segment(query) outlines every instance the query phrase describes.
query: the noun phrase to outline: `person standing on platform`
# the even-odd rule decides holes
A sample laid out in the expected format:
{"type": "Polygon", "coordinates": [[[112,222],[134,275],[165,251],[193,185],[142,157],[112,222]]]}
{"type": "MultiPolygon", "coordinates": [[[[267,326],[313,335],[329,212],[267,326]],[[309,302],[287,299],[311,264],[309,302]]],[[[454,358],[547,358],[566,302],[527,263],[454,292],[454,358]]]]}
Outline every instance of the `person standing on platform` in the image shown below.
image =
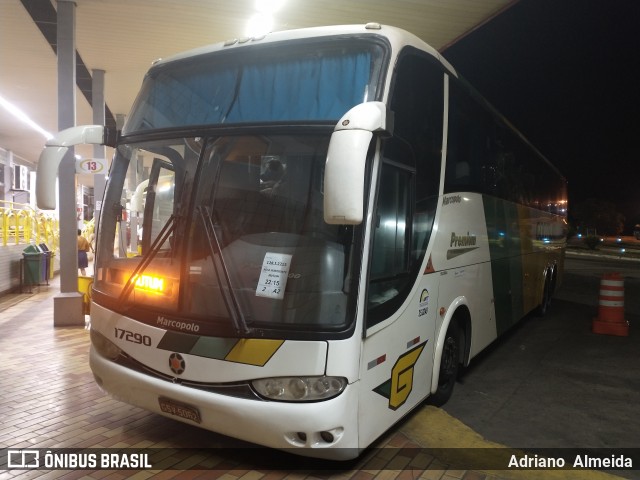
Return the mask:
{"type": "Polygon", "coordinates": [[[91,248],[89,241],[83,236],[81,231],[79,228],[78,231],[77,245],[78,251],[78,267],[82,276],[86,276],[86,269],[88,266],[88,253],[91,248]]]}

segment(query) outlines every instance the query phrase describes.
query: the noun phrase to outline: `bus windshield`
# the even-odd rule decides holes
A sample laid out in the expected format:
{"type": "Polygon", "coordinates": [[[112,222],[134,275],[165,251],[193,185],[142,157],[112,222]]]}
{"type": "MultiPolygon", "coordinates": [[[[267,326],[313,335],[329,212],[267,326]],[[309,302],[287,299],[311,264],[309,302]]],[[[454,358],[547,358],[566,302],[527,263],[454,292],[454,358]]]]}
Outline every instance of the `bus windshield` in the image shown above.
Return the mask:
{"type": "Polygon", "coordinates": [[[107,189],[100,228],[101,246],[97,260],[94,301],[139,320],[199,333],[248,335],[254,330],[323,332],[344,330],[349,324],[353,271],[360,260],[353,253],[358,235],[353,228],[324,223],[322,181],[331,129],[322,126],[317,133],[272,133],[268,135],[233,135],[157,140],[119,146],[107,189]]]}
{"type": "Polygon", "coordinates": [[[165,328],[208,335],[238,336],[307,337],[322,332],[337,336],[347,333],[354,319],[356,282],[361,260],[361,232],[359,228],[329,225],[323,221],[323,175],[330,135],[338,119],[357,103],[380,100],[389,48],[385,40],[377,36],[339,35],[292,42],[254,43],[251,49],[240,46],[195,54],[156,65],[149,71],[124,129],[111,169],[101,216],[93,301],[142,322],[165,328]]]}
{"type": "Polygon", "coordinates": [[[384,53],[381,43],[370,38],[366,42],[355,37],[339,37],[292,44],[282,43],[259,45],[254,48],[241,48],[190,57],[154,67],[146,77],[129,119],[123,131],[124,135],[158,129],[192,126],[266,122],[315,121],[336,121],[354,105],[377,99],[384,53]]]}

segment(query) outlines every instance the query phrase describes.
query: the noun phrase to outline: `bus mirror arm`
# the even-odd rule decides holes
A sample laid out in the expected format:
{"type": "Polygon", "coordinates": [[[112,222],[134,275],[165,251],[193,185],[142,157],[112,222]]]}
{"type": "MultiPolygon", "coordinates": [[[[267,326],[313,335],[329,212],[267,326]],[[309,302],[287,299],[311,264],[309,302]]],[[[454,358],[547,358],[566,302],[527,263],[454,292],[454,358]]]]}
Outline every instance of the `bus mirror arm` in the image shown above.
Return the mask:
{"type": "Polygon", "coordinates": [[[331,137],[326,160],[324,178],[324,219],[327,224],[348,225],[357,225],[363,222],[364,202],[364,191],[366,163],[372,139],[376,137],[387,137],[393,134],[393,115],[383,102],[365,102],[350,109],[338,122],[331,137]]]}
{"type": "Polygon", "coordinates": [[[58,176],[58,168],[63,158],[71,147],[81,144],[115,146],[118,134],[115,129],[97,125],[87,125],[68,128],[60,132],[46,142],[45,146],[40,155],[36,171],[36,196],[37,204],[40,209],[56,209],[55,181],[58,176]]]}

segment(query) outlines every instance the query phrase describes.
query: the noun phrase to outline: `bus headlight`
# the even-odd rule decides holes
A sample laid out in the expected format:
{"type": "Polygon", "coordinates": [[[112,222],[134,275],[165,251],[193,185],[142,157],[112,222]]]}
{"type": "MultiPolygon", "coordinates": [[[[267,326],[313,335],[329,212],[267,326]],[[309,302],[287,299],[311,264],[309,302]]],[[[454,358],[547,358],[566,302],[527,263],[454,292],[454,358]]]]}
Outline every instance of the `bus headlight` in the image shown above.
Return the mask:
{"type": "Polygon", "coordinates": [[[121,349],[114,343],[109,340],[103,335],[94,329],[92,328],[90,331],[90,336],[91,342],[94,347],[99,354],[104,357],[110,360],[114,361],[118,358],[121,353],[121,349]]]}
{"type": "Polygon", "coordinates": [[[338,395],[344,390],[347,384],[347,380],[341,377],[337,377],[319,376],[321,377],[280,377],[261,379],[252,381],[252,385],[259,395],[272,400],[295,402],[313,401],[329,399],[338,395]]]}

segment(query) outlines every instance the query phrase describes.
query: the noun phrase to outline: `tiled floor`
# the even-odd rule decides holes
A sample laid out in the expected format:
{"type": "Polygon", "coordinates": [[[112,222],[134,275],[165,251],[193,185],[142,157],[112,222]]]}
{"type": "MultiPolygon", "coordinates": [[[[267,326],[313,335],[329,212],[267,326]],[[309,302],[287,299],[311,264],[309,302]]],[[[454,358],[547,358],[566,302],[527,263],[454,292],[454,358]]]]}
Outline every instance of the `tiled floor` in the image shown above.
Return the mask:
{"type": "Polygon", "coordinates": [[[88,364],[89,331],[81,327],[53,327],[53,297],[58,291],[57,278],[49,286],[35,289],[33,294],[3,298],[0,302],[0,453],[2,449],[109,448],[151,449],[153,470],[7,470],[6,458],[0,458],[0,479],[25,478],[105,479],[144,478],[209,478],[259,480],[319,478],[359,479],[456,479],[477,480],[496,477],[475,472],[450,470],[422,450],[399,430],[392,431],[381,440],[380,447],[365,455],[354,468],[340,471],[316,470],[290,470],[286,468],[287,456],[278,452],[268,452],[279,460],[280,470],[264,469],[250,456],[243,454],[238,441],[152,414],[112,399],[101,392],[94,382],[88,364]]]}

